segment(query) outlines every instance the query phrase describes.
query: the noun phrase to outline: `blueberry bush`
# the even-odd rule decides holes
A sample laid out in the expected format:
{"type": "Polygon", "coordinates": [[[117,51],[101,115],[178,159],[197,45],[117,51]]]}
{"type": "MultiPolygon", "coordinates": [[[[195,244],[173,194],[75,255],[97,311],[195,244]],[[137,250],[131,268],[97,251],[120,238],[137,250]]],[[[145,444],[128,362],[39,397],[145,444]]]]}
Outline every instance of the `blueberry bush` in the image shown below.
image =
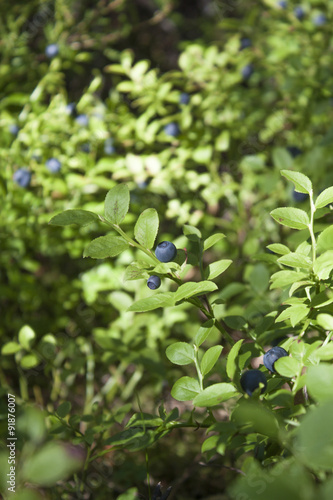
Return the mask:
{"type": "Polygon", "coordinates": [[[331,416],[333,408],[333,282],[333,181],[332,158],[333,76],[331,68],[333,5],[317,0],[252,2],[208,0],[177,4],[168,0],[95,2],[67,0],[33,1],[20,4],[6,1],[1,6],[0,194],[2,203],[0,226],[1,319],[0,324],[0,492],[5,500],[78,499],[218,499],[245,500],[275,498],[328,500],[333,483],[331,416]],[[10,491],[8,434],[8,394],[15,396],[15,489],[10,491]]]}

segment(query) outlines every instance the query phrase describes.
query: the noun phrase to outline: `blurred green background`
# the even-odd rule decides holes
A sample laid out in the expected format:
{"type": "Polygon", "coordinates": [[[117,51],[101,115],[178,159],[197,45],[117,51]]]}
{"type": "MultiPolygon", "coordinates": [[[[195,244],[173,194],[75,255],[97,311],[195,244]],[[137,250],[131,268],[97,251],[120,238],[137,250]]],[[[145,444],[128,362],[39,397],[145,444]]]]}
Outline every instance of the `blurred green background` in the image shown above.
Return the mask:
{"type": "MultiPolygon", "coordinates": [[[[203,318],[187,304],[171,310],[137,314],[125,312],[132,302],[150,294],[144,281],[123,282],[124,268],[139,256],[131,249],[110,262],[81,258],[86,243],[103,233],[101,226],[55,228],[47,225],[51,217],[64,209],[79,208],[102,213],[105,194],[119,182],[126,182],[131,192],[131,206],[124,225],[130,229],[141,211],[149,207],[157,208],[161,222],[159,240],[171,239],[179,249],[189,244],[181,230],[185,223],[199,228],[205,238],[217,231],[228,236],[211,250],[211,259],[230,258],[235,262],[219,281],[220,315],[241,315],[252,327],[282,299],[279,290],[267,291],[272,264],[264,246],[277,241],[296,247],[298,237],[275,224],[268,213],[278,206],[303,206],[307,201],[295,193],[278,171],[293,168],[311,176],[316,193],[333,184],[333,72],[333,3],[316,0],[304,1],[300,12],[298,2],[228,0],[224,1],[112,0],[73,0],[14,2],[2,0],[0,10],[0,186],[1,206],[0,229],[0,328],[1,434],[7,435],[7,391],[16,395],[18,445],[17,500],[91,498],[134,499],[137,491],[147,496],[145,454],[122,451],[108,452],[104,442],[135,411],[155,412],[161,403],[172,410],[170,387],[180,372],[164,356],[165,347],[173,341],[190,339],[203,318]]],[[[204,436],[189,431],[158,442],[150,453],[152,482],[176,483],[177,499],[207,498],[216,493],[223,495],[220,473],[198,466],[198,455],[204,436]]],[[[1,452],[0,488],[4,489],[7,454],[4,442],[1,452]]],[[[236,475],[227,468],[221,473],[226,486],[236,475]]],[[[195,269],[188,279],[199,280],[201,274],[195,269]]],[[[162,291],[168,291],[170,283],[162,283],[162,291]]]]}

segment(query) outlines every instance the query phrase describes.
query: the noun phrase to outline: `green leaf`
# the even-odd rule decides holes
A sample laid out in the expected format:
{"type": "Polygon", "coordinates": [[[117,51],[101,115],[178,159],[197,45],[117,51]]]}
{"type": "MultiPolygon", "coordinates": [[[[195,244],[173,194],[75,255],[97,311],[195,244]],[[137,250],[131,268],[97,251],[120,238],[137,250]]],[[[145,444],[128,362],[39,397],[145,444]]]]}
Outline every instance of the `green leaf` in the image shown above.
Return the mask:
{"type": "Polygon", "coordinates": [[[270,288],[272,289],[281,288],[285,288],[289,286],[295,282],[300,281],[307,277],[308,275],[302,272],[290,271],[284,270],[286,271],[279,271],[275,273],[271,276],[271,279],[272,283],[270,288]]]}
{"type": "Polygon", "coordinates": [[[318,237],[317,242],[317,248],[318,252],[321,252],[327,250],[332,250],[333,248],[333,225],[331,225],[321,232],[318,237]]]}
{"type": "Polygon", "coordinates": [[[211,332],[215,324],[215,323],[214,319],[210,319],[201,325],[194,338],[194,344],[198,347],[207,339],[211,332]]]}
{"type": "MultiPolygon", "coordinates": [[[[333,403],[332,399],[314,408],[305,415],[302,419],[301,424],[295,431],[295,438],[293,441],[293,450],[298,460],[314,471],[331,471],[333,467],[333,446],[332,425],[333,403]]],[[[320,386],[323,379],[319,379],[314,369],[319,367],[309,368],[309,372],[315,374],[315,379],[320,386]]],[[[310,376],[307,379],[312,387],[310,376]]],[[[331,386],[332,391],[332,386],[333,378],[330,378],[331,386]]],[[[325,379],[323,384],[327,386],[325,379]]],[[[326,375],[326,371],[321,374],[326,375]]],[[[332,371],[329,376],[332,377],[332,371]]]]}
{"type": "Polygon", "coordinates": [[[122,237],[109,234],[99,237],[95,239],[85,248],[83,256],[98,259],[103,259],[109,257],[114,257],[116,256],[128,248],[128,244],[122,237]]]}
{"type": "Polygon", "coordinates": [[[174,295],[175,302],[197,295],[204,294],[215,290],[218,288],[216,284],[209,281],[203,281],[198,283],[196,282],[189,282],[182,285],[178,288],[174,295]]]}
{"type": "Polygon", "coordinates": [[[73,472],[81,467],[84,459],[79,458],[77,453],[71,453],[61,444],[50,442],[40,449],[35,450],[35,451],[23,465],[22,474],[24,481],[35,483],[42,486],[49,487],[56,484],[59,480],[66,480],[73,472]]]}
{"type": "Polygon", "coordinates": [[[291,167],[293,163],[293,160],[291,156],[288,151],[284,148],[280,147],[274,147],[272,153],[272,157],[274,165],[277,169],[281,169],[291,167]]]}
{"type": "Polygon", "coordinates": [[[69,401],[65,401],[59,405],[56,411],[57,415],[62,418],[63,418],[68,414],[70,413],[71,409],[71,404],[69,401]]]}
{"type": "Polygon", "coordinates": [[[333,187],[330,187],[326,189],[321,193],[320,193],[315,202],[315,205],[316,209],[319,209],[326,206],[328,204],[332,203],[333,201],[333,187]]]}
{"type": "Polygon", "coordinates": [[[179,379],[174,385],[171,391],[172,397],[179,401],[187,401],[191,400],[200,392],[200,388],[198,380],[192,378],[187,376],[186,376],[179,379]]]}
{"type": "Polygon", "coordinates": [[[282,244],[271,244],[266,247],[269,249],[276,254],[285,255],[291,252],[290,251],[288,247],[282,244]]]}
{"type": "Polygon", "coordinates": [[[285,319],[289,319],[293,327],[306,317],[309,313],[310,312],[310,308],[305,305],[294,305],[290,307],[289,307],[283,311],[282,312],[276,319],[275,322],[281,322],[287,320],[285,319]]]}
{"type": "Polygon", "coordinates": [[[316,361],[320,360],[321,361],[332,361],[333,359],[333,343],[332,341],[327,344],[322,346],[315,351],[314,351],[313,355],[316,361]]]}
{"type": "Polygon", "coordinates": [[[183,232],[184,235],[191,241],[198,242],[202,237],[201,233],[196,227],[189,225],[184,225],[183,232]]]}
{"type": "Polygon", "coordinates": [[[277,262],[286,266],[300,268],[304,268],[308,269],[312,266],[312,262],[310,258],[298,253],[291,252],[287,254],[282,256],[277,259],[277,262]]]}
{"type": "Polygon", "coordinates": [[[187,365],[193,362],[195,358],[195,354],[193,346],[188,344],[184,342],[177,342],[167,347],[166,351],[166,355],[171,362],[178,365],[187,365]]]}
{"type": "Polygon", "coordinates": [[[86,226],[94,222],[99,220],[98,215],[92,212],[84,210],[76,209],[71,209],[60,213],[50,219],[49,224],[52,225],[57,225],[61,226],[75,224],[79,226],[86,226]]]}
{"type": "Polygon", "coordinates": [[[297,359],[289,357],[290,356],[286,356],[278,359],[274,364],[274,369],[281,375],[285,377],[291,378],[297,375],[299,372],[302,365],[301,364],[297,359]]]}
{"type": "Polygon", "coordinates": [[[209,407],[218,405],[223,402],[228,400],[233,397],[237,396],[239,394],[236,388],[230,383],[219,383],[212,385],[205,389],[196,396],[193,401],[193,405],[199,407],[209,407]]]}
{"type": "Polygon", "coordinates": [[[208,249],[214,245],[219,241],[224,238],[225,238],[225,235],[222,233],[217,233],[213,235],[212,235],[205,240],[204,243],[203,247],[204,251],[208,249]]]}
{"type": "Polygon", "coordinates": [[[19,342],[24,349],[29,350],[34,342],[36,335],[32,328],[28,325],[24,325],[20,330],[18,336],[18,338],[19,342]]]}
{"type": "Polygon", "coordinates": [[[312,184],[309,178],[303,174],[302,173],[289,170],[281,170],[281,174],[289,180],[293,182],[295,186],[295,191],[302,193],[310,194],[312,190],[312,184]]]}
{"type": "Polygon", "coordinates": [[[202,375],[206,375],[207,374],[212,370],[216,363],[222,351],[223,347],[218,345],[210,348],[206,351],[201,361],[200,367],[201,369],[202,375]]]}
{"type": "Polygon", "coordinates": [[[317,258],[315,262],[314,261],[313,270],[314,272],[320,280],[324,280],[328,279],[333,268],[333,250],[328,250],[317,258]]]}
{"type": "Polygon", "coordinates": [[[316,318],[318,324],[326,330],[333,331],[333,316],[329,314],[324,313],[320,313],[316,318]]]}
{"type": "Polygon", "coordinates": [[[11,341],[9,342],[8,342],[2,346],[1,354],[4,355],[11,355],[16,353],[22,349],[21,345],[16,342],[12,341],[11,341]]]}
{"type": "Polygon", "coordinates": [[[149,273],[144,269],[135,263],[131,263],[126,269],[124,275],[124,279],[123,277],[124,282],[134,280],[141,279],[146,278],[144,279],[148,279],[149,275],[149,273]]]}
{"type": "Polygon", "coordinates": [[[175,294],[171,292],[162,292],[164,293],[159,293],[144,299],[137,301],[130,306],[126,311],[140,312],[144,312],[153,310],[162,307],[169,307],[175,304],[174,296],[175,294]]]}
{"type": "Polygon", "coordinates": [[[287,207],[279,208],[273,210],[270,214],[277,222],[288,227],[296,229],[307,229],[310,223],[309,218],[306,212],[302,210],[297,208],[287,207]]]}
{"type": "Polygon", "coordinates": [[[129,208],[130,196],[129,190],[126,184],[119,184],[110,190],[107,194],[105,200],[105,216],[111,223],[119,225],[127,214],[129,208]]]}
{"type": "Polygon", "coordinates": [[[276,439],[279,435],[279,425],[275,415],[269,409],[264,407],[257,402],[251,401],[241,400],[234,410],[231,417],[231,421],[236,422],[240,426],[246,426],[247,433],[256,432],[276,439]]]}
{"type": "Polygon", "coordinates": [[[232,260],[227,259],[221,260],[211,263],[206,270],[207,279],[209,280],[213,280],[214,279],[221,274],[229,267],[232,262],[232,260]]]}
{"type": "Polygon", "coordinates": [[[236,372],[238,369],[238,367],[236,363],[236,359],[238,355],[240,349],[244,340],[245,339],[241,339],[235,343],[231,349],[228,355],[226,367],[227,374],[230,379],[233,380],[236,372]]]}
{"type": "Polygon", "coordinates": [[[159,224],[159,220],[158,215],[156,210],[152,208],[148,208],[141,213],[136,223],[134,230],[134,234],[137,241],[145,248],[150,249],[153,247],[157,235],[159,224]]]}
{"type": "Polygon", "coordinates": [[[36,355],[31,353],[32,354],[27,354],[20,359],[20,364],[22,368],[26,369],[30,369],[40,364],[40,360],[39,359],[36,355]]]}

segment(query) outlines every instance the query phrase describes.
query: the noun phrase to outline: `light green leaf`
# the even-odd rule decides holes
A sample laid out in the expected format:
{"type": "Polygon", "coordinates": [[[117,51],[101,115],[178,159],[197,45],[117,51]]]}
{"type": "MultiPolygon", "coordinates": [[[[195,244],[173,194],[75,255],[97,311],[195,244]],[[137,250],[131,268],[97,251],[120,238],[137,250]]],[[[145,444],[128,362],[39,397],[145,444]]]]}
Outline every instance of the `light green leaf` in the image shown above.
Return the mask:
{"type": "Polygon", "coordinates": [[[231,265],[232,261],[232,260],[226,259],[222,260],[221,260],[211,263],[206,270],[207,279],[209,280],[213,280],[214,279],[221,274],[231,265]]]}
{"type": "Polygon", "coordinates": [[[158,215],[156,210],[152,208],[148,208],[140,214],[135,226],[134,230],[134,234],[137,241],[145,248],[150,249],[153,247],[157,235],[159,224],[159,220],[158,215]]]}
{"type": "Polygon", "coordinates": [[[312,184],[309,178],[303,174],[302,173],[289,170],[281,170],[281,174],[289,180],[293,182],[295,186],[295,191],[302,193],[310,194],[312,190],[312,184]]]}
{"type": "Polygon", "coordinates": [[[288,227],[296,229],[307,229],[310,223],[308,215],[305,211],[297,208],[287,207],[279,208],[273,210],[270,214],[277,222],[288,227]]]}
{"type": "Polygon", "coordinates": [[[213,328],[215,323],[214,319],[210,319],[201,325],[201,326],[197,332],[194,339],[194,344],[198,347],[207,339],[211,332],[213,328]]]}
{"type": "Polygon", "coordinates": [[[326,330],[332,331],[333,329],[333,316],[325,313],[324,313],[317,315],[316,319],[319,325],[325,329],[326,330]]]}
{"type": "Polygon", "coordinates": [[[326,189],[321,193],[320,193],[315,202],[315,206],[317,210],[318,209],[324,207],[328,204],[333,203],[333,187],[330,187],[326,189]]]}
{"type": "Polygon", "coordinates": [[[126,269],[124,275],[124,279],[123,277],[124,282],[134,280],[146,278],[144,279],[148,279],[149,275],[149,274],[146,270],[141,268],[137,265],[135,263],[131,263],[126,269]]]}
{"type": "Polygon", "coordinates": [[[327,344],[322,346],[318,349],[315,351],[313,355],[316,361],[320,360],[321,361],[332,361],[333,359],[333,343],[332,341],[327,344]]]}
{"type": "Polygon", "coordinates": [[[320,280],[324,280],[328,279],[333,268],[333,250],[328,250],[317,258],[314,264],[313,269],[314,272],[320,280]]]}
{"type": "Polygon", "coordinates": [[[189,225],[184,225],[183,232],[184,235],[191,241],[193,241],[198,242],[202,237],[201,233],[196,227],[189,225]]]}
{"type": "Polygon", "coordinates": [[[174,293],[170,292],[162,292],[164,293],[159,293],[144,299],[139,300],[132,304],[126,311],[140,312],[144,312],[156,309],[162,307],[169,307],[175,305],[174,293]]]}
{"type": "Polygon", "coordinates": [[[319,235],[317,241],[317,248],[318,252],[322,252],[326,250],[332,250],[333,248],[333,224],[322,231],[319,235]]]}
{"type": "Polygon", "coordinates": [[[129,208],[130,196],[129,190],[126,184],[119,184],[111,189],[107,194],[105,200],[105,216],[111,223],[119,225],[127,214],[129,208]]]}
{"type": "Polygon", "coordinates": [[[128,248],[128,243],[121,237],[108,234],[107,235],[99,237],[95,239],[85,248],[83,256],[98,259],[103,259],[109,257],[114,257],[116,256],[128,248]]]}
{"type": "Polygon", "coordinates": [[[21,367],[25,369],[29,369],[33,368],[39,364],[40,364],[40,361],[38,357],[34,354],[30,353],[31,354],[27,354],[20,359],[20,363],[21,367]]]}
{"type": "Polygon", "coordinates": [[[187,376],[180,378],[174,385],[171,391],[172,397],[179,401],[187,401],[191,400],[200,392],[200,388],[198,380],[192,378],[187,376]]]}
{"type": "Polygon", "coordinates": [[[8,342],[2,346],[1,353],[3,355],[11,355],[16,353],[22,349],[21,345],[16,342],[12,341],[11,341],[9,342],[8,342]]]}
{"type": "Polygon", "coordinates": [[[274,364],[274,369],[281,375],[285,377],[291,378],[297,375],[299,372],[302,365],[301,364],[297,359],[289,357],[290,356],[286,356],[279,358],[274,364]]]}
{"type": "Polygon", "coordinates": [[[177,342],[167,347],[166,351],[166,355],[171,362],[178,365],[187,365],[193,362],[195,358],[195,354],[193,346],[185,342],[177,342]]]}
{"type": "Polygon", "coordinates": [[[201,369],[202,375],[206,375],[207,374],[212,370],[216,363],[222,351],[223,347],[218,345],[210,348],[206,351],[201,361],[200,367],[201,369]]]}
{"type": "Polygon", "coordinates": [[[310,311],[309,307],[305,305],[294,305],[290,307],[289,307],[283,311],[282,312],[276,319],[275,322],[279,322],[284,321],[287,319],[289,319],[293,327],[306,317],[310,311]]]}
{"type": "Polygon", "coordinates": [[[233,397],[237,396],[239,394],[236,388],[230,383],[217,383],[205,389],[196,396],[193,401],[193,405],[199,407],[209,407],[218,405],[223,402],[228,400],[233,397]]]}
{"type": "Polygon", "coordinates": [[[289,271],[285,270],[287,271],[279,271],[275,273],[271,276],[271,279],[272,283],[270,288],[272,289],[281,288],[285,288],[297,281],[300,281],[307,277],[308,275],[304,273],[300,272],[293,271],[289,271]]]}
{"type": "Polygon", "coordinates": [[[282,256],[277,259],[277,262],[286,266],[300,268],[304,268],[308,269],[312,266],[312,262],[310,258],[298,253],[291,252],[287,254],[282,256]]]}
{"type": "Polygon", "coordinates": [[[241,339],[235,343],[231,349],[228,355],[226,367],[227,374],[230,379],[233,380],[238,367],[235,361],[238,355],[240,349],[244,340],[245,339],[241,339]]]}
{"type": "Polygon", "coordinates": [[[198,283],[196,282],[189,282],[182,285],[177,290],[174,295],[175,297],[175,302],[177,302],[184,299],[184,298],[188,298],[193,296],[202,294],[216,290],[218,288],[216,284],[209,281],[203,281],[198,283]]]}
{"type": "Polygon", "coordinates": [[[99,220],[98,215],[92,212],[84,210],[76,209],[71,209],[60,213],[50,219],[49,224],[52,225],[57,225],[61,226],[75,224],[79,226],[86,226],[94,222],[99,220]]]}
{"type": "Polygon", "coordinates": [[[18,338],[19,342],[24,349],[29,350],[34,342],[36,335],[32,328],[28,325],[24,325],[20,330],[18,336],[18,338]]]}
{"type": "Polygon", "coordinates": [[[273,252],[280,255],[285,255],[289,253],[290,253],[290,251],[288,247],[282,244],[271,244],[266,247],[269,249],[273,252]]]}
{"type": "Polygon", "coordinates": [[[225,238],[225,235],[222,233],[216,233],[207,238],[204,242],[204,243],[203,247],[204,251],[216,244],[219,241],[224,238],[225,238]]]}
{"type": "Polygon", "coordinates": [[[293,160],[291,156],[288,151],[284,148],[280,147],[274,147],[272,153],[272,157],[274,165],[278,169],[288,168],[292,166],[293,162],[293,160]]]}

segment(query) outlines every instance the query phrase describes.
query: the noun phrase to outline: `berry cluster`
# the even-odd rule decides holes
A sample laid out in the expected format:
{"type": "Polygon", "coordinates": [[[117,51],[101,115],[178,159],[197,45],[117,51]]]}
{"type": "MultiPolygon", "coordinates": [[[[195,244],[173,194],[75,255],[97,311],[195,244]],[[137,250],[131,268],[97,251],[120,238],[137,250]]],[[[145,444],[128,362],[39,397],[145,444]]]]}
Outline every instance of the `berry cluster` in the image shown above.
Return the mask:
{"type": "MultiPolygon", "coordinates": [[[[177,249],[173,243],[168,241],[164,241],[157,245],[155,252],[155,255],[160,262],[166,263],[171,261],[175,258],[177,253],[177,249]]],[[[147,285],[150,289],[154,290],[160,287],[161,283],[161,279],[155,275],[151,275],[147,281],[147,285]]]]}

